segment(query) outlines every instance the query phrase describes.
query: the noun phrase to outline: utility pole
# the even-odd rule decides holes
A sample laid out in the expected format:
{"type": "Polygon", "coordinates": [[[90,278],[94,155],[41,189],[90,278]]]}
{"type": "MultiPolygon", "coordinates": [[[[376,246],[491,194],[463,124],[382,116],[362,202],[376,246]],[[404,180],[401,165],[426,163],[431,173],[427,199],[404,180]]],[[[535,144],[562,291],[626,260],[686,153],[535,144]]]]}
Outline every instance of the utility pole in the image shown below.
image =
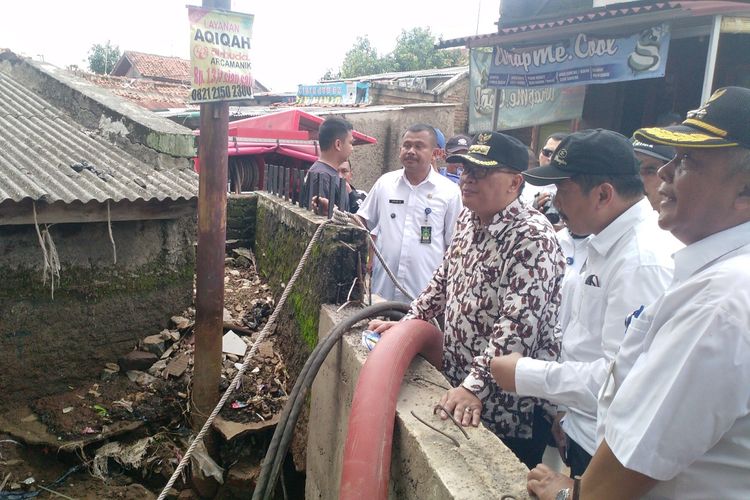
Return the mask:
{"type": "MultiPolygon", "coordinates": [[[[224,270],[226,227],[226,212],[228,168],[228,102],[223,102],[200,103],[200,121],[199,154],[200,161],[198,215],[198,235],[196,281],[196,312],[194,366],[192,389],[191,421],[193,430],[197,433],[219,400],[219,386],[221,371],[224,295],[224,270]]],[[[231,10],[231,0],[203,0],[202,7],[209,9],[231,10]]],[[[211,440],[208,434],[206,442],[209,453],[211,440]]]]}

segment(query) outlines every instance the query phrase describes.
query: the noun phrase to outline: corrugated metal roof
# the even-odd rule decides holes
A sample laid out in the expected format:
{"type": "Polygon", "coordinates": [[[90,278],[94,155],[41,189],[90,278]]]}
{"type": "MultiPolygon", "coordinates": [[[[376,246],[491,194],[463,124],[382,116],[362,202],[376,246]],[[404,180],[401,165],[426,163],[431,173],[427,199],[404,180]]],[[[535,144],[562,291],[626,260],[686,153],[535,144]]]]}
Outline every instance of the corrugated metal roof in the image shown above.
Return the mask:
{"type": "Polygon", "coordinates": [[[28,199],[50,203],[60,201],[67,203],[97,201],[175,200],[196,198],[198,189],[198,176],[190,167],[165,169],[145,163],[91,131],[77,124],[64,112],[47,102],[9,74],[0,71],[0,202],[10,199],[16,201],[28,199]]]}
{"type": "Polygon", "coordinates": [[[372,81],[395,80],[407,78],[428,77],[439,77],[443,76],[450,77],[468,70],[468,66],[453,67],[436,69],[430,69],[396,72],[392,72],[360,76],[351,78],[330,80],[321,81],[321,83],[348,82],[361,81],[372,81]]]}
{"type": "Polygon", "coordinates": [[[437,48],[447,48],[461,46],[485,46],[503,43],[504,38],[533,32],[543,36],[543,31],[547,30],[551,33],[560,28],[577,25],[582,25],[617,19],[628,19],[636,16],[645,17],[659,13],[666,13],[664,20],[672,20],[682,17],[716,15],[714,14],[750,13],[750,6],[747,2],[724,0],[691,0],[687,1],[642,2],[632,5],[626,3],[609,5],[592,9],[587,11],[524,23],[518,25],[501,27],[498,32],[447,40],[437,43],[437,48]]]}

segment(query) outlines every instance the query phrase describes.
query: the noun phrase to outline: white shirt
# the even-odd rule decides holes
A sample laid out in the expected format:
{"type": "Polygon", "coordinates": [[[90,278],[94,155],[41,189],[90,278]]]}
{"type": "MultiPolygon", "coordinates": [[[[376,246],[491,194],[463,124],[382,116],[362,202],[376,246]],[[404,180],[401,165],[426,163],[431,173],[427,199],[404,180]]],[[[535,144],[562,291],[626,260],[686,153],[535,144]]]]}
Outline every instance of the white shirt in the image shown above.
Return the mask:
{"type": "MultiPolygon", "coordinates": [[[[443,255],[450,242],[455,221],[462,208],[460,189],[457,185],[431,168],[426,179],[416,186],[411,185],[406,178],[402,169],[384,174],[378,179],[357,214],[367,221],[368,228],[377,234],[377,245],[387,264],[407,291],[415,298],[422,291],[443,259],[443,255]],[[430,242],[423,242],[423,227],[428,228],[430,242]]],[[[407,302],[412,301],[399,292],[376,259],[373,268],[372,291],[386,299],[407,302]]]]}
{"type": "Polygon", "coordinates": [[[671,281],[673,265],[671,254],[681,245],[672,235],[658,227],[657,214],[645,198],[622,214],[599,233],[589,239],[587,261],[571,286],[572,292],[561,299],[570,301],[569,319],[562,332],[561,363],[522,358],[516,366],[516,387],[519,394],[546,398],[552,402],[567,407],[567,414],[563,422],[563,431],[590,454],[594,453],[596,445],[597,394],[606,377],[609,364],[616,354],[624,334],[626,317],[641,306],[649,304],[658,298],[671,281]]]}
{"type": "Polygon", "coordinates": [[[679,251],[675,256],[675,281],[659,300],[632,320],[606,383],[600,393],[599,430],[619,461],[626,467],[661,481],[645,498],[658,499],[742,499],[750,497],[750,222],[710,236],[679,251]]]}
{"type": "MultiPolygon", "coordinates": [[[[566,261],[566,266],[561,288],[561,297],[572,296],[577,277],[587,258],[589,237],[577,238],[573,238],[567,227],[566,227],[555,233],[566,261]]],[[[570,318],[571,300],[562,300],[559,312],[558,321],[560,325],[560,332],[565,328],[570,318]]]]}

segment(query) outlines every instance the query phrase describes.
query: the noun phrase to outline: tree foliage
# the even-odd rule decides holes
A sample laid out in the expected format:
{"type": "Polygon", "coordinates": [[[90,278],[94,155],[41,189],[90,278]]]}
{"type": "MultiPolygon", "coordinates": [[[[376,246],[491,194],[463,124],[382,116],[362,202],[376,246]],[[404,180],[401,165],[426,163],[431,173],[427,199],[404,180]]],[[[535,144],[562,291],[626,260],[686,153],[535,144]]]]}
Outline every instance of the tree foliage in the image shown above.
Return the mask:
{"type": "Polygon", "coordinates": [[[91,71],[98,74],[109,74],[112,70],[119,59],[121,55],[121,53],[118,46],[113,46],[108,40],[105,44],[95,44],[89,49],[88,56],[88,66],[91,71]]]}
{"type": "MultiPolygon", "coordinates": [[[[410,71],[424,69],[433,69],[464,65],[468,64],[468,58],[464,50],[435,50],[436,39],[429,27],[425,28],[416,27],[409,30],[403,30],[397,39],[396,45],[393,51],[380,57],[367,37],[359,37],[352,47],[346,54],[339,73],[341,78],[351,78],[359,76],[387,72],[410,71]]],[[[327,74],[334,74],[331,70],[327,74]]]]}

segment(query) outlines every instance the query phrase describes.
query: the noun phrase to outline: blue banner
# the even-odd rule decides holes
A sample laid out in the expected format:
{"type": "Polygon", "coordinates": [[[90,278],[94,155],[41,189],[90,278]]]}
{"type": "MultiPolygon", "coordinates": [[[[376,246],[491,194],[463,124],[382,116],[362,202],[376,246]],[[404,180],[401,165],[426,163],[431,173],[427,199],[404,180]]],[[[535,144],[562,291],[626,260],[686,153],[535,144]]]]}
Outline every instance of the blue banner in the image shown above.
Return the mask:
{"type": "Polygon", "coordinates": [[[532,88],[504,88],[499,90],[487,87],[487,83],[492,52],[481,48],[472,48],[470,52],[469,134],[492,130],[506,130],[538,125],[564,120],[576,119],[581,117],[585,96],[585,86],[563,88],[538,87],[532,88]],[[495,128],[492,122],[493,114],[496,104],[498,109],[495,128]]]}
{"type": "Polygon", "coordinates": [[[519,88],[540,87],[557,87],[615,82],[660,77],[664,76],[670,37],[669,24],[663,23],[624,37],[610,37],[581,33],[568,39],[542,45],[509,48],[500,46],[494,48],[487,86],[495,88],[515,87],[519,88]]]}

